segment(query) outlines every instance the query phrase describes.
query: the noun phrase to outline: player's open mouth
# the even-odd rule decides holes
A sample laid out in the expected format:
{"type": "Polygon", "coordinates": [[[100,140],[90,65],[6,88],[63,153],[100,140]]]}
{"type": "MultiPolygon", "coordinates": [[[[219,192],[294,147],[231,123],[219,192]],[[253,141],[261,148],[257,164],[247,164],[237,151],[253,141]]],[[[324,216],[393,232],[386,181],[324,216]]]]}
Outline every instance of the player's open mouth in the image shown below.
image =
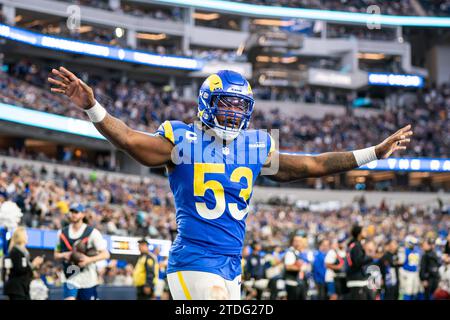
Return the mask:
{"type": "Polygon", "coordinates": [[[213,102],[217,109],[216,117],[219,125],[226,129],[237,130],[241,127],[242,122],[248,110],[250,102],[245,99],[239,97],[231,96],[218,96],[213,102]]]}
{"type": "Polygon", "coordinates": [[[219,116],[217,118],[219,125],[225,128],[230,129],[239,129],[240,125],[241,125],[242,119],[239,117],[231,116],[227,117],[223,117],[219,116]]]}

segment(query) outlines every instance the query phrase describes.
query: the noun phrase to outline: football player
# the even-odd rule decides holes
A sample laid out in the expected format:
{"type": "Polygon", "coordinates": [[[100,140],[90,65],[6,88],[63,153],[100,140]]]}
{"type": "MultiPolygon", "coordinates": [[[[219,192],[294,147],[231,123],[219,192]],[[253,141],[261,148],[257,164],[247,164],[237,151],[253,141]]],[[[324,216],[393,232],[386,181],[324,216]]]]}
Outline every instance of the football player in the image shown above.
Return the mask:
{"type": "Polygon", "coordinates": [[[166,166],[169,173],[169,182],[175,198],[178,233],[170,252],[167,272],[170,290],[174,299],[239,299],[241,282],[241,255],[245,233],[245,222],[255,179],[265,168],[273,180],[285,182],[311,177],[319,177],[353,169],[377,159],[388,158],[395,150],[405,150],[412,134],[411,126],[407,125],[376,146],[364,149],[346,152],[333,152],[312,156],[287,154],[276,151],[274,140],[265,130],[248,130],[255,103],[249,82],[237,72],[222,70],[208,77],[200,87],[198,99],[198,121],[188,124],[178,121],[164,121],[154,135],[131,129],[122,121],[109,114],[96,100],[91,88],[66,68],[52,69],[52,76],[47,79],[53,86],[50,91],[66,95],[76,105],[85,111],[99,132],[120,149],[125,151],[140,163],[147,166],[166,166]]]}
{"type": "Polygon", "coordinates": [[[418,295],[423,289],[420,282],[419,272],[421,256],[421,252],[418,246],[418,239],[412,235],[407,235],[404,242],[404,246],[399,251],[399,262],[401,263],[401,267],[399,271],[400,281],[400,292],[403,296],[403,300],[414,300],[419,298],[418,295]]]}

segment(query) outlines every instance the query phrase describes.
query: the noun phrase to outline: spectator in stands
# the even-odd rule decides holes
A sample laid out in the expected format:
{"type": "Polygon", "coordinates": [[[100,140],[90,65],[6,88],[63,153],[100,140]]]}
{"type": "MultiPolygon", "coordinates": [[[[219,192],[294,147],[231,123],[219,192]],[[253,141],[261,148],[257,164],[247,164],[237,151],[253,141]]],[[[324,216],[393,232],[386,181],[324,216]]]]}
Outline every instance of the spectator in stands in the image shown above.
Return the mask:
{"type": "MultiPolygon", "coordinates": [[[[369,116],[357,116],[351,113],[339,116],[335,115],[326,115],[321,119],[315,119],[305,116],[294,116],[286,115],[278,109],[269,112],[255,111],[253,120],[254,126],[270,129],[280,129],[280,148],[284,150],[318,153],[330,150],[340,151],[365,147],[364,142],[381,138],[381,133],[393,128],[399,123],[415,123],[414,147],[407,150],[406,156],[450,157],[450,138],[443,134],[449,125],[450,119],[448,113],[450,97],[450,85],[444,84],[436,88],[425,89],[417,94],[417,102],[394,108],[386,107],[369,116]]],[[[133,128],[148,132],[154,132],[162,119],[174,119],[181,113],[185,116],[183,120],[188,121],[195,115],[195,102],[180,101],[178,92],[171,89],[158,88],[147,82],[141,83],[130,80],[120,82],[93,77],[92,81],[98,98],[113,115],[131,124],[133,128]]],[[[9,74],[0,73],[0,102],[29,107],[42,111],[74,117],[86,117],[76,111],[63,97],[51,95],[41,86],[48,74],[36,64],[23,60],[10,68],[9,74]]],[[[288,99],[318,103],[316,97],[323,96],[324,101],[346,105],[351,102],[351,97],[335,95],[328,96],[328,89],[319,95],[315,93],[324,89],[306,87],[296,89],[286,88],[286,94],[269,95],[270,98],[288,99]]],[[[81,162],[82,158],[75,158],[73,154],[66,154],[73,161],[81,162]]],[[[25,157],[22,150],[15,150],[17,156],[25,157]]],[[[255,88],[255,95],[258,96],[258,88],[255,88]]]]}
{"type": "Polygon", "coordinates": [[[439,271],[439,276],[440,280],[439,283],[438,288],[434,293],[433,298],[437,300],[450,300],[450,256],[446,253],[443,258],[443,264],[440,266],[439,271]]]}

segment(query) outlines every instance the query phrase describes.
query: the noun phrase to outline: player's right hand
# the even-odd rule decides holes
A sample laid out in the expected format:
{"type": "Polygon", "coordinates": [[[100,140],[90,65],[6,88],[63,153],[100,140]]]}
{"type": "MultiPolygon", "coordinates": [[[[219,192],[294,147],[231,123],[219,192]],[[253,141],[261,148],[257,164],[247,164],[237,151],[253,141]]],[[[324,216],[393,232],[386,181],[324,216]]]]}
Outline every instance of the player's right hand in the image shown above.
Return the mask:
{"type": "Polygon", "coordinates": [[[54,86],[51,88],[51,92],[60,93],[66,95],[74,104],[83,109],[86,110],[94,106],[95,100],[92,88],[85,84],[82,80],[77,77],[70,71],[63,67],[59,67],[59,70],[55,69],[52,69],[52,73],[56,78],[48,77],[48,81],[54,86]]]}

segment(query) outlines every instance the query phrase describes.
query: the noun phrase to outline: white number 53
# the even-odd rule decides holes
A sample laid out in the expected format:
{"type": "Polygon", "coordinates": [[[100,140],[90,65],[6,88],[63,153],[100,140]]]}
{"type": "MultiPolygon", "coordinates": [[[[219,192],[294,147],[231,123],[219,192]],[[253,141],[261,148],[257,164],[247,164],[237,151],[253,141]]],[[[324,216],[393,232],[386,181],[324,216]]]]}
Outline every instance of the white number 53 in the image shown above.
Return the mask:
{"type": "MultiPolygon", "coordinates": [[[[218,180],[211,180],[205,181],[205,174],[210,173],[225,173],[225,164],[203,163],[194,163],[194,196],[203,197],[208,189],[209,189],[213,192],[216,204],[214,208],[209,209],[204,202],[195,202],[196,209],[199,215],[206,219],[217,219],[225,212],[226,206],[224,187],[218,180]]],[[[242,178],[246,178],[247,188],[241,189],[239,195],[246,203],[249,198],[252,190],[253,172],[248,167],[237,167],[232,173],[230,177],[230,181],[239,183],[242,178]]],[[[239,211],[237,203],[229,203],[228,208],[231,214],[235,219],[240,220],[246,215],[249,209],[247,204],[244,209],[240,210],[239,211]]]]}

